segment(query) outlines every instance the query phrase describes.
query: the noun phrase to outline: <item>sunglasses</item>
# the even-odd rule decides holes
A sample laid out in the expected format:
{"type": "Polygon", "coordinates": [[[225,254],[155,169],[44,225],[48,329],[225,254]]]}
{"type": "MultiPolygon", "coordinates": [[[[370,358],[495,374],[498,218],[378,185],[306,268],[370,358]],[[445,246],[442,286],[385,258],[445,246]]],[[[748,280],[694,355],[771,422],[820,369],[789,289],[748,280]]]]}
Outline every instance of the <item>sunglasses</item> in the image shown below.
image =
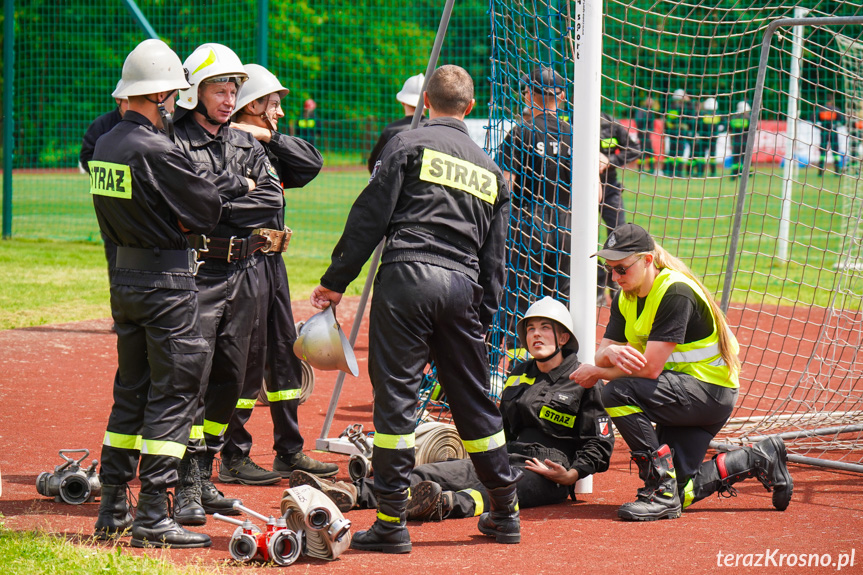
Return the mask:
{"type": "Polygon", "coordinates": [[[625,275],[629,269],[633,266],[645,256],[640,256],[630,265],[625,267],[621,265],[613,266],[606,264],[602,264],[602,267],[606,270],[609,275],[614,272],[621,276],[625,275]]]}

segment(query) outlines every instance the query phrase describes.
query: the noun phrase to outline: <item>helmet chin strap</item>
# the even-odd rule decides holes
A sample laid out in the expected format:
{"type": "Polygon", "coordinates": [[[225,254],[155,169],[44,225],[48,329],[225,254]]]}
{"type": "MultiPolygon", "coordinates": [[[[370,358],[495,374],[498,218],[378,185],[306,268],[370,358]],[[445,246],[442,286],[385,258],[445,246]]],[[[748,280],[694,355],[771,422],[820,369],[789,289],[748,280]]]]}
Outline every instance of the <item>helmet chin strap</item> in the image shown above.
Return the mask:
{"type": "Polygon", "coordinates": [[[557,329],[556,325],[552,325],[553,332],[554,336],[555,346],[555,352],[547,357],[542,359],[534,358],[536,362],[541,363],[545,363],[551,360],[561,353],[562,350],[559,344],[557,329]]]}
{"type": "Polygon", "coordinates": [[[207,109],[199,99],[194,111],[199,113],[205,117],[206,121],[210,124],[215,126],[219,126],[226,125],[230,123],[230,117],[227,122],[223,123],[219,122],[215,120],[209,115],[207,109]]]}
{"type": "Polygon", "coordinates": [[[162,121],[164,131],[170,140],[174,141],[174,130],[172,114],[168,112],[164,105],[165,100],[166,102],[176,92],[171,90],[166,97],[161,100],[151,100],[148,96],[147,100],[152,103],[156,104],[158,112],[162,121]]]}

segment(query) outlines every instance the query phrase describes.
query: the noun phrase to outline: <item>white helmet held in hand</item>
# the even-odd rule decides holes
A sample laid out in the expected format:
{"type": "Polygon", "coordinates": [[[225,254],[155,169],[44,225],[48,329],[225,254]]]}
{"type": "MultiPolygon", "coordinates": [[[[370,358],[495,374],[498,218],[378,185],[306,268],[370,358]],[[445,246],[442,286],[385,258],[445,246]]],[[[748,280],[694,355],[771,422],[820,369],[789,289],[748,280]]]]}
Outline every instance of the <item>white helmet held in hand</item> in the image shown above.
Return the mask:
{"type": "Polygon", "coordinates": [[[517,334],[521,345],[526,345],[526,331],[527,321],[531,318],[542,318],[554,321],[561,325],[570,335],[569,341],[561,347],[577,352],[579,347],[574,332],[572,317],[569,311],[565,305],[552,297],[547,296],[529,306],[523,318],[518,321],[516,328],[517,334]]]}
{"type": "Polygon", "coordinates": [[[176,53],[162,40],[154,39],[149,39],[141,42],[129,53],[124,62],[121,78],[112,94],[113,98],[122,99],[132,96],[137,96],[188,89],[189,86],[182,63],[176,53]]]}
{"type": "Polygon", "coordinates": [[[235,112],[239,112],[248,104],[258,99],[273,93],[278,93],[280,98],[284,99],[290,91],[282,85],[276,76],[264,67],[257,64],[249,64],[244,67],[248,77],[238,92],[235,112]]]}
{"type": "Polygon", "coordinates": [[[189,88],[181,91],[177,104],[185,109],[194,110],[198,103],[198,88],[202,83],[216,81],[234,81],[239,89],[248,77],[244,67],[236,54],[229,47],[216,43],[208,43],[200,46],[187,58],[183,64],[188,73],[189,88]]]}
{"type": "Polygon", "coordinates": [[[333,305],[314,315],[300,326],[297,339],[292,347],[296,356],[308,362],[312,367],[323,370],[340,370],[351,374],[356,377],[360,373],[354,352],[347,338],[341,329],[335,317],[333,305]]]}
{"type": "Polygon", "coordinates": [[[424,80],[424,74],[419,74],[406,79],[402,88],[396,95],[397,100],[402,103],[414,107],[414,108],[419,107],[421,99],[422,88],[424,80]]]}

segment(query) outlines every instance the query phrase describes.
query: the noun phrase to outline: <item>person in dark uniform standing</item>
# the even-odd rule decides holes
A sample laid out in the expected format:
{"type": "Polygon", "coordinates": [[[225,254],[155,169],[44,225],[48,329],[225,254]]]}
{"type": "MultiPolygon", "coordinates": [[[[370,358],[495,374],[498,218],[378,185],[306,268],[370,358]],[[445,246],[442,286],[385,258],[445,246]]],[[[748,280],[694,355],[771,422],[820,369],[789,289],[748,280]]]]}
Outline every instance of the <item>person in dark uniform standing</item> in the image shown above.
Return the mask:
{"type": "MultiPolygon", "coordinates": [[[[299,430],[297,409],[299,404],[302,379],[301,360],[291,351],[297,336],[292,309],[288,279],[282,253],[287,247],[291,232],[285,225],[284,202],[267,226],[272,245],[255,269],[259,274],[259,328],[253,338],[244,385],[225,436],[225,443],[221,452],[223,461],[242,461],[250,458],[252,438],[245,427],[261,389],[266,370],[267,395],[274,428],[274,447],[276,454],[272,470],[280,477],[287,477],[296,468],[326,477],[338,473],[338,465],[319,462],[303,453],[303,438],[299,430]]],[[[317,176],[323,165],[322,156],[309,142],[277,132],[278,121],[285,116],[280,103],[288,92],[274,75],[261,65],[249,64],[244,66],[249,78],[238,91],[233,127],[250,133],[261,143],[271,163],[276,169],[284,189],[302,188],[317,176]]],[[[247,477],[242,474],[242,466],[224,466],[226,480],[244,483],[247,477]]]]}
{"type": "Polygon", "coordinates": [[[663,166],[663,173],[670,177],[685,176],[687,171],[686,147],[687,143],[691,143],[694,132],[693,120],[695,116],[690,104],[689,97],[683,89],[676,89],[672,95],[666,109],[664,120],[664,130],[668,140],[668,147],[663,166]]]}
{"type": "Polygon", "coordinates": [[[779,436],[703,461],[710,442],[730,417],[738,394],[739,347],[720,308],[703,285],[680,260],[670,255],[641,227],[628,223],[614,230],[599,253],[622,290],[614,300],[605,334],[595,355],[595,365],[583,364],[571,374],[571,379],[589,389],[604,379],[601,402],[630,449],[644,484],[635,501],[622,505],[617,512],[622,520],[641,521],[680,517],[682,508],[715,492],[733,492],[732,484],[754,476],[773,493],[773,505],[783,511],[789,503],[794,485],[786,467],[787,453],[779,436]]]}
{"type": "Polygon", "coordinates": [[[178,522],[188,525],[203,525],[206,521],[206,513],[239,514],[232,506],[236,500],[224,497],[211,480],[214,457],[220,450],[245,377],[252,332],[255,326],[259,286],[255,267],[259,262],[260,250],[267,245],[268,237],[254,232],[274,218],[283,205],[282,191],[275,171],[259,143],[250,134],[227,127],[235,107],[237,91],[247,77],[240,59],[227,46],[212,43],[199,46],[184,62],[191,86],[180,93],[176,123],[176,142],[195,165],[212,172],[214,181],[239,179],[242,184],[223,197],[222,218],[209,235],[189,234],[189,243],[202,254],[205,263],[197,276],[203,331],[211,349],[202,397],[186,456],[181,463],[174,513],[178,522]]]}
{"type": "Polygon", "coordinates": [[[845,123],[843,114],[835,103],[834,95],[828,95],[824,104],[816,107],[813,121],[819,130],[820,138],[818,172],[823,177],[828,151],[832,151],[834,160],[834,170],[838,173],[842,165],[842,157],[840,153],[838,128],[845,123]]]}
{"type": "Polygon", "coordinates": [[[653,146],[652,138],[655,126],[655,121],[658,109],[658,105],[652,97],[648,95],[645,99],[641,107],[636,108],[634,118],[637,133],[640,144],[643,151],[643,155],[639,163],[642,170],[652,174],[656,164],[656,155],[653,146]]]}
{"type": "Polygon", "coordinates": [[[739,176],[742,171],[750,124],[751,107],[746,101],[741,101],[737,103],[735,114],[730,116],[728,125],[732,151],[731,176],[735,177],[739,176]]]}
{"type": "MultiPolygon", "coordinates": [[[[114,98],[116,105],[114,109],[96,118],[90,125],[84,135],[79,156],[79,165],[82,170],[89,174],[88,163],[92,158],[96,143],[99,138],[108,132],[121,121],[124,114],[129,108],[128,98],[114,98]]],[[[101,233],[103,241],[109,276],[114,267],[116,259],[116,246],[105,235],[101,233]]]]}
{"type": "Polygon", "coordinates": [[[195,167],[160,129],[171,133],[171,116],[177,91],[188,87],[179,58],[163,41],[152,39],[140,43],[125,59],[122,78],[113,96],[129,99],[129,110],[115,128],[99,139],[88,165],[96,215],[102,232],[118,247],[116,266],[111,278],[111,306],[117,334],[118,368],[114,382],[114,399],[101,454],[101,500],[95,531],[97,539],[120,537],[131,526],[132,546],[207,547],[211,542],[209,536],[187,531],[168,516],[167,490],[177,482],[177,467],[186,448],[205,371],[208,344],[203,338],[194,277],[199,262],[187,242],[185,232],[208,233],[218,223],[222,205],[217,186],[198,174],[195,167]],[[134,479],[139,464],[140,490],[135,518],[131,518],[127,497],[128,483],[134,479]]]}
{"type": "MultiPolygon", "coordinates": [[[[500,407],[511,465],[525,471],[517,486],[519,506],[524,508],[555,504],[565,500],[578,480],[607,470],[614,445],[614,437],[609,418],[601,404],[599,388],[585,389],[568,379],[569,374],[580,365],[577,358],[578,344],[573,333],[571,312],[562,304],[548,296],[530,306],[517,328],[521,344],[533,358],[516,366],[509,375],[501,397],[500,407]]],[[[415,468],[410,475],[411,490],[407,513],[408,520],[437,520],[481,515],[489,506],[488,494],[475,472],[469,459],[428,463],[415,468]]],[[[369,478],[359,479],[354,489],[319,481],[301,472],[296,472],[291,478],[291,486],[309,484],[322,490],[337,502],[348,503],[343,507],[376,508],[376,502],[369,478]]]]}
{"type": "Polygon", "coordinates": [[[705,165],[709,165],[711,178],[716,175],[716,160],[718,152],[717,148],[719,136],[727,130],[724,116],[716,113],[717,107],[716,99],[711,97],[704,100],[699,111],[696,121],[696,138],[694,143],[692,176],[699,177],[706,175],[705,165]]]}
{"type": "Polygon", "coordinates": [[[387,145],[369,182],[352,207],[342,236],[334,250],[331,264],[310,297],[312,305],[320,309],[338,304],[348,284],[355,279],[381,239],[386,238],[373,294],[369,332],[369,373],[374,389],[374,488],[378,506],[377,519],[369,530],[354,534],[351,548],[392,553],[411,552],[410,537],[405,523],[410,471],[414,465],[415,413],[424,368],[431,358],[435,361],[440,382],[446,392],[456,427],[490,499],[490,512],[481,516],[478,529],[504,543],[519,543],[520,528],[515,484],[521,473],[510,465],[500,415],[489,395],[489,368],[484,337],[498,306],[504,270],[504,244],[508,221],[509,191],[499,169],[469,137],[463,117],[474,108],[473,82],[469,74],[459,66],[445,65],[434,71],[423,100],[431,120],[421,128],[397,134],[387,145]]]}
{"type": "Polygon", "coordinates": [[[507,266],[505,309],[507,331],[513,331],[518,318],[522,316],[531,302],[546,295],[568,302],[570,288],[571,182],[572,127],[557,115],[564,91],[564,78],[550,68],[541,66],[522,78],[521,85],[524,102],[532,110],[532,123],[514,127],[504,140],[497,160],[512,188],[512,237],[507,266]]]}
{"type": "MultiPolygon", "coordinates": [[[[405,81],[401,90],[396,94],[396,98],[404,108],[404,116],[386,126],[379,137],[369,156],[368,163],[369,174],[373,171],[383,149],[390,139],[396,134],[410,129],[416,109],[419,105],[424,79],[424,74],[419,74],[409,78],[405,81]]],[[[420,124],[424,124],[427,120],[423,114],[420,119],[420,124]]]]}
{"type": "MultiPolygon", "coordinates": [[[[618,170],[643,157],[640,142],[624,126],[617,122],[609,115],[602,112],[600,124],[600,152],[608,161],[605,168],[600,170],[600,178],[602,197],[600,205],[600,216],[605,225],[607,235],[626,221],[625,211],[622,194],[623,188],[618,176],[618,170]]],[[[610,289],[612,299],[617,290],[603,267],[598,266],[597,298],[598,304],[606,303],[606,288],[610,289]]]]}

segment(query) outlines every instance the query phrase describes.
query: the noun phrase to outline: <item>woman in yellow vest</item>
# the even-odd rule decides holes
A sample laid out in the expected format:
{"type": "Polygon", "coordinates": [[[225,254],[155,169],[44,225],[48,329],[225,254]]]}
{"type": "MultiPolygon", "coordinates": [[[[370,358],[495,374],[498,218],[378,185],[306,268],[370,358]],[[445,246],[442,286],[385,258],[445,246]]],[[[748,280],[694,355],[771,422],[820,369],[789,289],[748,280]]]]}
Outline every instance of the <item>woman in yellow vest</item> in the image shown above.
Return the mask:
{"type": "Polygon", "coordinates": [[[620,519],[642,521],[680,517],[682,508],[715,492],[734,494],[732,484],[749,477],[757,477],[766,488],[773,491],[773,506],[782,511],[788,506],[794,485],[786,467],[787,453],[781,438],[773,436],[753,446],[721,454],[704,462],[709,444],[730,417],[738,394],[740,363],[738,357],[739,346],[714,298],[684,264],[657,244],[643,228],[631,223],[615,228],[597,255],[606,260],[605,268],[622,289],[612,302],[610,320],[595,356],[595,365],[583,364],[569,377],[587,389],[604,380],[602,399],[606,410],[630,448],[645,487],[639,490],[637,500],[619,507],[620,519]]]}

